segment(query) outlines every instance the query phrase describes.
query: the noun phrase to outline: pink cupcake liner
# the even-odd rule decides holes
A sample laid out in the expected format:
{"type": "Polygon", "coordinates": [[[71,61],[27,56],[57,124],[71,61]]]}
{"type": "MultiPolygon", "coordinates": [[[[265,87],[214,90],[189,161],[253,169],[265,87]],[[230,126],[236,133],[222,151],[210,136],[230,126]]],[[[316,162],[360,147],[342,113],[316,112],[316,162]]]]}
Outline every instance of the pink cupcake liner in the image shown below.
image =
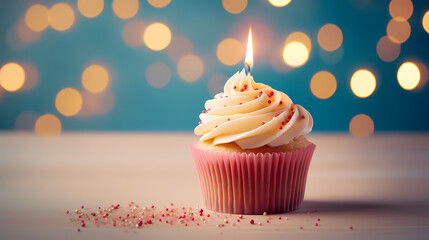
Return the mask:
{"type": "Polygon", "coordinates": [[[190,146],[192,155],[194,159],[202,190],[204,201],[207,208],[213,211],[226,213],[243,214],[281,213],[293,211],[299,208],[303,200],[304,196],[307,175],[311,159],[316,146],[311,142],[306,148],[289,152],[257,154],[251,153],[220,153],[205,151],[197,148],[195,143],[190,146]]]}

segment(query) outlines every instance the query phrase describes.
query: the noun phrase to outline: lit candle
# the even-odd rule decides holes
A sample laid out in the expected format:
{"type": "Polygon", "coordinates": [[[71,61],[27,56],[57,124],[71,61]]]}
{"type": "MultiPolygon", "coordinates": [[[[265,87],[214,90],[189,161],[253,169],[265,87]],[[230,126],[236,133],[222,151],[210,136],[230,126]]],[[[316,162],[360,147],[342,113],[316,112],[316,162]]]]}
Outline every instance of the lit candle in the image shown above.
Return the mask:
{"type": "Polygon", "coordinates": [[[251,71],[253,70],[253,52],[252,35],[251,28],[249,28],[249,32],[248,39],[246,55],[245,60],[245,64],[247,68],[247,74],[250,75],[251,75],[251,71]]]}

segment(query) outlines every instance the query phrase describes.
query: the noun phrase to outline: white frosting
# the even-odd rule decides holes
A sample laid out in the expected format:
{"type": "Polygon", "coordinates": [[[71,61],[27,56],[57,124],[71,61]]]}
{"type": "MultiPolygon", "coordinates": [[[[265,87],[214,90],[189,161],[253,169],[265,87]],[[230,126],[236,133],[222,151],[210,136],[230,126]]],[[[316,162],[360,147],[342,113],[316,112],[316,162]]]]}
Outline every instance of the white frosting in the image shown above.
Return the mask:
{"type": "Polygon", "coordinates": [[[244,70],[235,74],[227,81],[224,87],[224,92],[218,94],[212,99],[206,101],[205,106],[206,109],[199,117],[201,121],[194,131],[196,135],[202,135],[201,141],[213,139],[213,145],[235,142],[243,149],[249,149],[261,147],[267,145],[271,147],[275,147],[287,144],[295,138],[307,134],[312,130],[313,120],[309,112],[299,105],[293,104],[290,98],[285,94],[261,83],[255,83],[252,76],[246,75],[244,70]]]}

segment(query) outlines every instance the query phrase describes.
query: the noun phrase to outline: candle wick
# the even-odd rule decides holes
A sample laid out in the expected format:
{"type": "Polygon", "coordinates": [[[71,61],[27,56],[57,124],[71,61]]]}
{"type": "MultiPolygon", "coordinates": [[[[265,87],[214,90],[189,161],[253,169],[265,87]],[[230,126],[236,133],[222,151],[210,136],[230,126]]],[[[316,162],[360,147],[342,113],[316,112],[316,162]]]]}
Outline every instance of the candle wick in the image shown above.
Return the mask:
{"type": "Polygon", "coordinates": [[[247,71],[248,69],[247,73],[249,73],[246,75],[250,75],[251,67],[249,63],[245,63],[246,67],[247,65],[247,71]]]}

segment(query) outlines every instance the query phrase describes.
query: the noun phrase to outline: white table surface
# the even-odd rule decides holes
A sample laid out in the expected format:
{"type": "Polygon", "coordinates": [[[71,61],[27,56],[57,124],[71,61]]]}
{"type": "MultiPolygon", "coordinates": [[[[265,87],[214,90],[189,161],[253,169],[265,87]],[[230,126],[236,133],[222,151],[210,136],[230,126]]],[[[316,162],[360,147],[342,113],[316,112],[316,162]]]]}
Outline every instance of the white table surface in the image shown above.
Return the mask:
{"type": "MultiPolygon", "coordinates": [[[[356,138],[346,134],[311,134],[309,138],[317,147],[310,167],[304,203],[298,211],[281,215],[289,217],[289,221],[276,221],[262,226],[243,224],[218,228],[212,223],[200,227],[156,224],[140,229],[126,230],[122,228],[104,227],[100,228],[88,226],[77,233],[77,224],[69,222],[70,216],[63,213],[67,209],[73,210],[81,206],[108,206],[115,203],[126,204],[132,201],[142,205],[168,206],[171,201],[177,206],[204,206],[196,171],[189,150],[189,145],[199,139],[190,133],[63,133],[57,138],[41,138],[31,133],[1,132],[0,137],[0,239],[161,239],[165,238],[226,239],[342,239],[429,239],[429,134],[381,134],[366,138],[356,138]],[[315,226],[318,217],[320,226],[315,226]],[[318,211],[310,214],[311,209],[318,211]]],[[[256,221],[263,220],[264,216],[252,216],[256,221]]]]}

